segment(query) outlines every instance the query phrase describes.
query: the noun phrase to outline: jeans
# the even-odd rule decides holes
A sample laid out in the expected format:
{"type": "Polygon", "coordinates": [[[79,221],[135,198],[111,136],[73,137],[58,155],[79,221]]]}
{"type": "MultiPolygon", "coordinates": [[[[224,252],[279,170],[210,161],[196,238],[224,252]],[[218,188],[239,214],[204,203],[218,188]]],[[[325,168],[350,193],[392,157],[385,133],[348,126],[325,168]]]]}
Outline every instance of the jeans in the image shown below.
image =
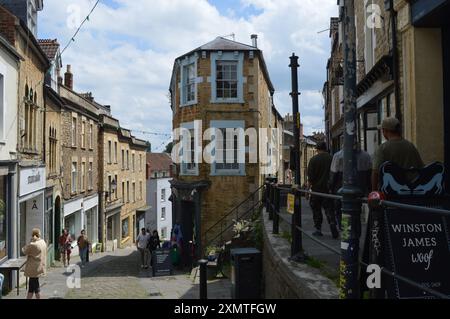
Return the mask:
{"type": "Polygon", "coordinates": [[[324,209],[327,220],[330,225],[336,225],[335,213],[333,209],[333,205],[331,200],[329,199],[313,195],[312,194],[310,201],[310,205],[312,209],[313,213],[314,226],[317,230],[321,230],[323,219],[322,208],[324,209]]]}
{"type": "Polygon", "coordinates": [[[80,256],[82,263],[82,265],[85,265],[86,263],[88,251],[88,247],[84,247],[86,248],[81,248],[80,251],[80,256]]]}
{"type": "Polygon", "coordinates": [[[144,248],[138,248],[139,252],[140,252],[141,260],[141,265],[144,266],[148,266],[148,249],[144,248]]]}

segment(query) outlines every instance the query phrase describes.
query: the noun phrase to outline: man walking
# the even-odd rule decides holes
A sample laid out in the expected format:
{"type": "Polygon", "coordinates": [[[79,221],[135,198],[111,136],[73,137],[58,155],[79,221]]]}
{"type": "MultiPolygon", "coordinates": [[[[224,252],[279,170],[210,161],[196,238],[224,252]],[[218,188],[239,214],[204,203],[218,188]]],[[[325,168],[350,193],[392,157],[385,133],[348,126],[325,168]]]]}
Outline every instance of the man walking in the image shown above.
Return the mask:
{"type": "Polygon", "coordinates": [[[136,240],[136,245],[141,257],[141,268],[144,269],[148,269],[148,249],[147,247],[150,239],[150,235],[147,233],[145,228],[142,228],[141,231],[136,240]]]}
{"type": "MultiPolygon", "coordinates": [[[[318,152],[310,161],[308,167],[308,182],[310,187],[313,192],[324,193],[329,193],[328,184],[332,159],[331,155],[327,151],[327,147],[325,142],[319,142],[316,147],[318,152]]],[[[331,200],[326,198],[315,195],[312,195],[310,199],[310,204],[313,211],[314,226],[316,230],[312,235],[319,236],[323,236],[321,229],[323,220],[322,209],[324,209],[330,228],[333,238],[338,238],[339,234],[336,225],[335,215],[332,206],[331,200]]]]}
{"type": "Polygon", "coordinates": [[[373,163],[372,182],[372,191],[379,191],[379,172],[381,165],[387,161],[392,162],[405,169],[416,168],[423,168],[424,164],[416,147],[410,142],[402,138],[401,133],[401,126],[399,120],[393,117],[390,117],[383,120],[381,127],[383,135],[387,141],[378,148],[375,154],[373,163]]]}
{"type": "Polygon", "coordinates": [[[85,233],[85,230],[82,230],[80,235],[77,240],[78,248],[79,246],[79,252],[81,260],[81,267],[84,268],[85,264],[86,264],[89,252],[89,248],[90,244],[88,238],[85,233]]]}
{"type": "MultiPolygon", "coordinates": [[[[361,191],[363,196],[367,196],[370,191],[371,183],[372,161],[370,155],[358,146],[356,158],[357,162],[357,186],[361,191]]],[[[343,185],[343,176],[344,152],[342,148],[341,150],[334,154],[330,170],[329,189],[333,194],[337,194],[343,185]]],[[[342,220],[341,200],[334,200],[334,209],[338,226],[342,230],[341,220],[342,220]]]]}

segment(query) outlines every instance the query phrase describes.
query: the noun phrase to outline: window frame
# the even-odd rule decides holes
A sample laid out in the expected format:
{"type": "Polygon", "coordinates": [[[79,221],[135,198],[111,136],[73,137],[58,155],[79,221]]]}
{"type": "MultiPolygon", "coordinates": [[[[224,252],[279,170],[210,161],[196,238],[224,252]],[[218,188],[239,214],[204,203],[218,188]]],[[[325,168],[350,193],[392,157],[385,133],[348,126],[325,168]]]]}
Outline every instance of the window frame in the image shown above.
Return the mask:
{"type": "MultiPolygon", "coordinates": [[[[238,163],[240,168],[236,169],[217,168],[216,165],[217,164],[215,159],[216,151],[216,133],[214,130],[211,142],[213,146],[211,169],[210,176],[246,176],[246,167],[245,158],[246,154],[245,139],[245,135],[243,141],[238,138],[237,161],[243,154],[244,158],[244,163],[238,163]]],[[[245,120],[239,120],[231,121],[225,120],[227,121],[210,121],[210,128],[223,129],[235,129],[240,128],[245,130],[245,120]]],[[[225,160],[227,154],[223,154],[225,160]]]]}
{"type": "Polygon", "coordinates": [[[71,168],[71,194],[76,194],[78,191],[78,162],[74,161],[72,161],[71,168]],[[75,166],[75,170],[74,168],[75,166]]]}
{"type": "MultiPolygon", "coordinates": [[[[193,130],[194,134],[194,150],[190,150],[194,155],[194,163],[189,163],[183,162],[184,146],[186,146],[186,143],[182,141],[182,146],[180,150],[181,161],[180,166],[181,167],[180,172],[180,176],[199,176],[199,162],[195,163],[199,156],[203,154],[199,154],[200,148],[198,147],[199,141],[199,137],[197,133],[198,129],[199,129],[194,122],[181,123],[181,128],[189,131],[193,130]],[[194,164],[192,168],[188,168],[188,164],[194,164]]],[[[184,137],[180,136],[180,138],[184,141],[184,137]]],[[[188,143],[192,143],[191,139],[188,143]]],[[[192,135],[191,138],[192,139],[192,135]]]]}
{"type": "Polygon", "coordinates": [[[180,107],[185,107],[198,104],[198,56],[199,55],[195,54],[189,57],[186,57],[181,61],[180,66],[180,73],[181,71],[180,78],[179,86],[180,98],[180,107]],[[186,87],[185,83],[187,74],[186,68],[194,64],[194,84],[194,98],[192,101],[188,101],[186,97],[185,87],[186,87]]]}
{"type": "Polygon", "coordinates": [[[243,88],[245,80],[243,72],[244,58],[244,53],[236,51],[234,52],[215,52],[211,53],[211,99],[210,103],[217,104],[221,103],[244,104],[243,88]],[[237,63],[237,98],[217,98],[217,61],[225,61],[237,63]]]}

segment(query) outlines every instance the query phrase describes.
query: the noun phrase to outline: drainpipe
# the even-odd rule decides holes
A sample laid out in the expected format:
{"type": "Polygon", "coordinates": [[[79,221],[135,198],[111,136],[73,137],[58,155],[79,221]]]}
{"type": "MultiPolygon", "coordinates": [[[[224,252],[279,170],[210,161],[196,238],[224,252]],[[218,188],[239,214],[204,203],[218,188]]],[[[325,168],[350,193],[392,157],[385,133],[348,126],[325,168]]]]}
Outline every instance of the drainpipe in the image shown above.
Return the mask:
{"type": "Polygon", "coordinates": [[[389,8],[390,14],[391,25],[392,35],[392,46],[393,68],[393,75],[395,91],[395,117],[402,123],[402,118],[400,96],[400,87],[399,62],[398,64],[399,58],[398,50],[397,27],[397,13],[394,9],[394,0],[389,0],[390,10],[389,8]]]}

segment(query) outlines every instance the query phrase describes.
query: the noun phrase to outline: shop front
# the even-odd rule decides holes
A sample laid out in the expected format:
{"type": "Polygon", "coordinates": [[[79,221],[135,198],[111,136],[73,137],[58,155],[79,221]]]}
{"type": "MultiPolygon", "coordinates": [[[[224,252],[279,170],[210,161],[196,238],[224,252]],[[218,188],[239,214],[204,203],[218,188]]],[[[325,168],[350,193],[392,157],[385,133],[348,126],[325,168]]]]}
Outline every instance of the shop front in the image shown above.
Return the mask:
{"type": "Polygon", "coordinates": [[[32,230],[36,228],[40,229],[44,240],[48,241],[44,232],[45,227],[44,216],[44,211],[46,178],[45,166],[41,167],[20,167],[19,176],[19,198],[18,202],[19,206],[19,216],[18,220],[19,230],[19,246],[17,247],[18,255],[23,256],[21,248],[28,244],[31,238],[32,230]]]}
{"type": "Polygon", "coordinates": [[[16,214],[17,210],[16,201],[17,195],[15,192],[17,185],[16,163],[12,162],[0,165],[0,264],[9,259],[16,257],[15,243],[14,239],[16,238],[16,214]]]}
{"type": "Polygon", "coordinates": [[[122,203],[117,204],[111,204],[106,206],[106,212],[105,210],[106,219],[105,217],[106,223],[106,234],[105,251],[113,251],[117,249],[119,245],[121,238],[121,221],[120,217],[121,213],[122,203]]]}
{"type": "MultiPolygon", "coordinates": [[[[63,207],[64,215],[64,220],[63,222],[64,226],[68,231],[75,243],[77,237],[79,236],[83,227],[83,213],[82,215],[83,198],[79,198],[71,201],[65,202],[63,207]]],[[[72,251],[72,255],[78,255],[78,247],[75,246],[72,251]]]]}
{"type": "Polygon", "coordinates": [[[95,196],[89,197],[84,199],[83,205],[84,211],[84,227],[87,236],[92,245],[96,245],[99,241],[98,230],[98,195],[93,195],[95,196]]]}

